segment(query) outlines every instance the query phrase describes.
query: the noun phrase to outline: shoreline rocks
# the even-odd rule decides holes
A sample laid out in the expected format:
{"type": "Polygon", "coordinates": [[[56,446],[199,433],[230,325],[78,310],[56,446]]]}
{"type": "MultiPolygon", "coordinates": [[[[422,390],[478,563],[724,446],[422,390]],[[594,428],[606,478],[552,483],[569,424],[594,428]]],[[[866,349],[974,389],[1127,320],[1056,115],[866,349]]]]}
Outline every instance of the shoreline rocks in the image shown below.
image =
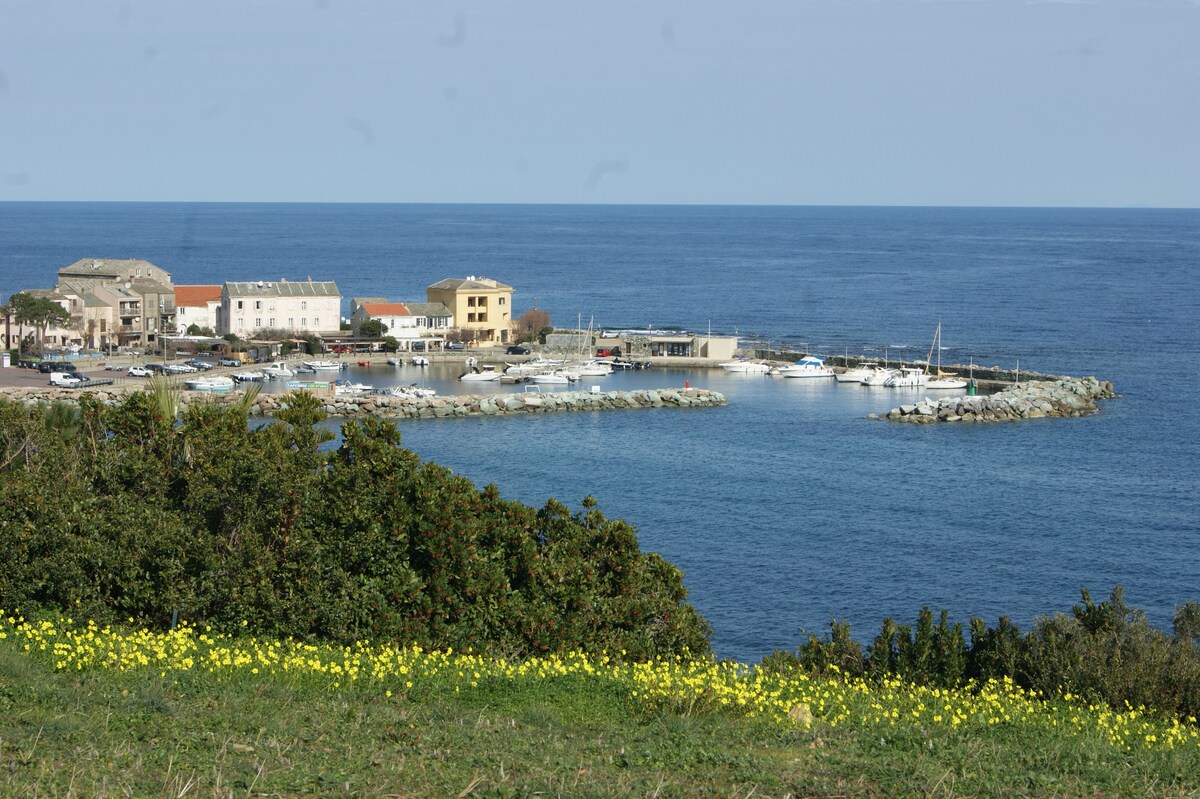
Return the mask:
{"type": "MultiPolygon", "coordinates": [[[[331,417],[375,416],[392,419],[431,419],[561,412],[655,408],[716,407],[728,405],[726,397],[718,392],[695,388],[599,392],[568,391],[516,393],[491,395],[453,395],[426,397],[399,397],[387,395],[322,396],[324,411],[331,417]]],[[[41,402],[72,401],[83,392],[73,389],[41,388],[4,389],[2,396],[29,404],[41,402]]],[[[285,406],[287,395],[259,393],[250,412],[256,416],[268,415],[285,406]]],[[[181,391],[181,402],[211,401],[231,403],[240,399],[242,392],[234,391],[224,394],[181,391]]],[[[90,391],[103,403],[116,403],[128,390],[90,391]]]]}
{"type": "Polygon", "coordinates": [[[902,405],[883,414],[870,414],[868,418],[916,424],[927,424],[943,422],[999,422],[1025,419],[1079,417],[1094,414],[1099,410],[1095,400],[1115,398],[1112,383],[1091,377],[1020,383],[991,395],[940,397],[924,397],[913,403],[902,405]]]}

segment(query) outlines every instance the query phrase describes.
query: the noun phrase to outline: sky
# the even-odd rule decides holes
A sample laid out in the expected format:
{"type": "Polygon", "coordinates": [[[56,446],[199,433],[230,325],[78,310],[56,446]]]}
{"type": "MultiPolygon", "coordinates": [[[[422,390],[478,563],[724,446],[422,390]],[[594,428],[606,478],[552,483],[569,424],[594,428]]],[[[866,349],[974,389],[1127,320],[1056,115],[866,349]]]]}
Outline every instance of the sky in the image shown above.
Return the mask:
{"type": "Polygon", "coordinates": [[[516,0],[454,3],[402,0],[0,0],[0,200],[178,201],[1200,207],[1200,0],[745,0],[516,0]]]}

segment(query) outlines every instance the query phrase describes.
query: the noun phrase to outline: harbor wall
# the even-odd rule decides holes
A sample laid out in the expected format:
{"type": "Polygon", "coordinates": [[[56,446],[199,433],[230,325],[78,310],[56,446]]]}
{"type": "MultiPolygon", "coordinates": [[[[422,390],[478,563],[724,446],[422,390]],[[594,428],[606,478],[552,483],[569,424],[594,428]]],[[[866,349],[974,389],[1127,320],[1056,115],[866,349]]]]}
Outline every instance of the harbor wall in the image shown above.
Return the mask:
{"type": "Polygon", "coordinates": [[[1009,387],[995,394],[974,396],[926,397],[914,403],[902,405],[883,414],[870,414],[870,418],[916,424],[926,424],[946,422],[997,422],[1041,418],[1081,417],[1095,413],[1099,410],[1096,400],[1113,398],[1115,394],[1111,383],[1092,377],[1023,382],[1009,387]]]}

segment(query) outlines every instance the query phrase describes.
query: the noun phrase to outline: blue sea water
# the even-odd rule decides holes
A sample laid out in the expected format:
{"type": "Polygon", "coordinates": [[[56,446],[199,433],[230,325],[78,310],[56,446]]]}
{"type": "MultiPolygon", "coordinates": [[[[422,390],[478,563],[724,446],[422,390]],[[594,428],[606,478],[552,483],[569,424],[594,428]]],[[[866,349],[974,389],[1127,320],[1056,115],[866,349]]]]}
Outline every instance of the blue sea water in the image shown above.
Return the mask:
{"type": "MultiPolygon", "coordinates": [[[[682,567],[692,600],[713,624],[718,655],[752,661],[842,617],[868,638],[885,615],[911,622],[922,605],[948,609],[956,619],[1005,614],[1025,626],[1037,615],[1069,609],[1084,586],[1101,595],[1117,584],[1157,623],[1168,626],[1174,606],[1200,595],[1200,431],[1194,399],[1200,340],[1200,210],[740,207],[5,203],[0,204],[0,294],[54,284],[56,270],[83,257],[145,258],[170,271],[177,284],[310,277],[336,280],[344,295],[422,300],[426,286],[448,276],[485,275],[515,286],[514,313],[540,306],[558,326],[676,327],[725,333],[820,352],[924,357],[937,322],[943,325],[944,360],[1110,378],[1121,395],[1091,418],[996,425],[912,427],[865,419],[912,396],[891,391],[689,370],[653,370],[605,378],[604,387],[699,385],[727,393],[728,408],[404,423],[406,446],[510,497],[538,505],[553,496],[573,505],[593,494],[605,512],[637,524],[642,545],[682,567]]],[[[404,369],[355,375],[371,382],[422,382],[457,391],[452,371],[404,369]]]]}

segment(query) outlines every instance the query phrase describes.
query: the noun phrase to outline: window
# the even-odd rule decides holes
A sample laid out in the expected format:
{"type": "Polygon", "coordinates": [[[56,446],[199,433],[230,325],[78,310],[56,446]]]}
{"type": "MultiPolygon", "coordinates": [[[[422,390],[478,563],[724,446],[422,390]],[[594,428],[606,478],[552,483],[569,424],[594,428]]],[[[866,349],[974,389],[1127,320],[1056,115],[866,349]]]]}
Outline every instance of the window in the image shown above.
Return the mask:
{"type": "Polygon", "coordinates": [[[487,313],[479,313],[478,316],[477,321],[482,323],[483,322],[487,322],[487,313]]]}
{"type": "Polygon", "coordinates": [[[476,314],[472,312],[468,314],[468,322],[473,324],[476,320],[476,314]]]}
{"type": "Polygon", "coordinates": [[[294,318],[288,318],[288,322],[287,324],[289,329],[294,327],[294,318]]]}
{"type": "Polygon", "coordinates": [[[498,304],[502,306],[506,304],[506,298],[502,296],[498,298],[498,304]]]}
{"type": "Polygon", "coordinates": [[[236,309],[239,310],[243,310],[243,302],[242,300],[238,300],[237,302],[236,300],[236,309]]]}
{"type": "Polygon", "coordinates": [[[237,326],[239,329],[243,329],[245,320],[242,318],[238,318],[237,322],[237,326]]]}
{"type": "Polygon", "coordinates": [[[487,297],[478,297],[478,307],[487,307],[487,297]]]}
{"type": "Polygon", "coordinates": [[[260,300],[256,300],[255,303],[255,310],[261,310],[262,308],[262,301],[260,300]]]}
{"type": "Polygon", "coordinates": [[[473,296],[469,296],[467,299],[467,307],[476,307],[476,298],[473,296]]]}
{"type": "Polygon", "coordinates": [[[256,318],[255,321],[255,328],[261,328],[262,326],[262,319],[260,318],[256,318]]]}
{"type": "Polygon", "coordinates": [[[314,316],[313,321],[313,327],[315,328],[319,328],[319,318],[314,316]]]}
{"type": "Polygon", "coordinates": [[[301,306],[301,310],[307,310],[307,302],[305,301],[301,301],[300,308],[301,306]]]}
{"type": "Polygon", "coordinates": [[[301,318],[301,327],[307,327],[307,319],[305,318],[301,318]]]}
{"type": "Polygon", "coordinates": [[[275,328],[276,324],[276,319],[274,318],[270,318],[269,321],[269,328],[275,328]]]}

